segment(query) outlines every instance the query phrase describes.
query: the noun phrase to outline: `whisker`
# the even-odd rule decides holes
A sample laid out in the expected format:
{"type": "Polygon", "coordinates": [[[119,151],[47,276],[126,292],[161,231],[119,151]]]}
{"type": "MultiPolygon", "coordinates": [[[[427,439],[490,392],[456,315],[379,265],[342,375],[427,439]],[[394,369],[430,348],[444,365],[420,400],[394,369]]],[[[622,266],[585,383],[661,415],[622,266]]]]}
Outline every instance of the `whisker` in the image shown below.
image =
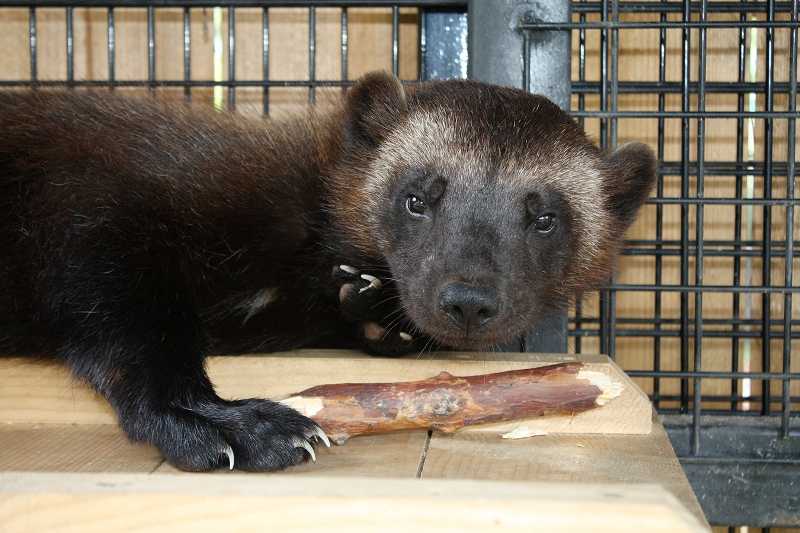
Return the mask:
{"type": "Polygon", "coordinates": [[[381,321],[385,321],[388,320],[395,315],[400,314],[401,318],[405,316],[404,309],[402,308],[398,308],[388,313],[383,317],[381,321]]]}
{"type": "Polygon", "coordinates": [[[382,340],[385,340],[388,336],[392,329],[393,329],[401,323],[403,317],[401,316],[392,321],[385,329],[384,335],[382,336],[382,340]]]}
{"type": "Polygon", "coordinates": [[[399,299],[400,299],[400,295],[393,295],[389,297],[388,297],[381,301],[374,304],[371,308],[375,308],[383,304],[392,300],[399,299]]]}
{"type": "Polygon", "coordinates": [[[432,336],[426,343],[423,347],[422,349],[417,356],[416,359],[418,359],[418,360],[422,358],[425,351],[431,343],[432,341],[432,336]]]}

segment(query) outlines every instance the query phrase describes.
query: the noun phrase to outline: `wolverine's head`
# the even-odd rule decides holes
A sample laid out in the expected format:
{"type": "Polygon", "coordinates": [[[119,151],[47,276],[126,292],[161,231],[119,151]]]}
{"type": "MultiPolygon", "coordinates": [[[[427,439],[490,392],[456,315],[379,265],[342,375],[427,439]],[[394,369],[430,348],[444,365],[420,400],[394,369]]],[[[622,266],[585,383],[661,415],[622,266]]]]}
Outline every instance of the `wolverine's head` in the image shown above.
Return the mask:
{"type": "Polygon", "coordinates": [[[336,217],[350,228],[358,248],[383,257],[390,268],[408,317],[423,331],[445,345],[460,348],[486,348],[524,334],[544,316],[562,309],[576,293],[596,286],[608,277],[625,233],[656,179],[653,153],[643,144],[628,144],[608,156],[600,152],[567,114],[545,98],[518,90],[465,81],[434,82],[405,90],[395,78],[379,72],[360,79],[347,96],[345,122],[345,157],[339,172],[347,176],[336,217]]]}

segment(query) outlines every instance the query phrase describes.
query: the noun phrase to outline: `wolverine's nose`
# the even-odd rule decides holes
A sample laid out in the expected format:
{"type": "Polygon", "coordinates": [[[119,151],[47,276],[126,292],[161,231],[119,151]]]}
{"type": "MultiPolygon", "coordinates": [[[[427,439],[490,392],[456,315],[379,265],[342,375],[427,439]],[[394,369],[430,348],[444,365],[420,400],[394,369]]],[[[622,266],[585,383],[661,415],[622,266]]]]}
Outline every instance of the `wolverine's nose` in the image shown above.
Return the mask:
{"type": "Polygon", "coordinates": [[[496,290],[489,288],[472,286],[460,283],[452,283],[442,288],[439,294],[439,301],[440,309],[454,322],[468,332],[476,329],[490,321],[497,315],[499,306],[496,290]]]}

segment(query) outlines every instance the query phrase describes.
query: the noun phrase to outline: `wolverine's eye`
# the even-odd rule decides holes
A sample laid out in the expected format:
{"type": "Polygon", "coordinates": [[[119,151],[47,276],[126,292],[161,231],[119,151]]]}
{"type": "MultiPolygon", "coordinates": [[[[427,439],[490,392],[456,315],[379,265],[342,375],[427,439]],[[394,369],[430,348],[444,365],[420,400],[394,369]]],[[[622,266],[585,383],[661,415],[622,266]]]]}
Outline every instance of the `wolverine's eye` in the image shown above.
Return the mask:
{"type": "Polygon", "coordinates": [[[412,194],[407,197],[405,205],[407,210],[412,216],[417,217],[423,217],[427,209],[427,204],[423,200],[412,194]]]}
{"type": "Polygon", "coordinates": [[[554,229],[555,225],[555,215],[551,214],[545,214],[537,217],[534,222],[534,226],[537,231],[545,234],[549,233],[554,229]]]}

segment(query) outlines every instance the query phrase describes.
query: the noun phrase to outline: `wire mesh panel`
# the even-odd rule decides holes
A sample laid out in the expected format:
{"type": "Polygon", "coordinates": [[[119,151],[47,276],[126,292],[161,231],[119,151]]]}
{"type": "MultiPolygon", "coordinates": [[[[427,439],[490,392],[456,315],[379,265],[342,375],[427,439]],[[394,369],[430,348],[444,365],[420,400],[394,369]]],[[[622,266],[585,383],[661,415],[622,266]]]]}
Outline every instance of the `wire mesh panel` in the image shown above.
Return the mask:
{"type": "Polygon", "coordinates": [[[104,0],[47,1],[0,1],[0,44],[10,52],[0,59],[0,88],[32,87],[108,88],[133,92],[150,91],[164,97],[211,102],[248,113],[258,111],[266,113],[273,107],[291,109],[316,101],[318,95],[336,94],[361,74],[374,69],[385,69],[408,81],[419,80],[425,69],[423,50],[428,9],[439,8],[452,15],[464,10],[464,3],[442,0],[434,2],[382,1],[221,1],[217,2],[104,0]]]}
{"type": "Polygon", "coordinates": [[[657,406],[666,411],[699,412],[704,404],[693,400],[701,397],[713,412],[781,414],[784,436],[790,432],[791,414],[797,406],[797,363],[792,367],[792,347],[800,346],[796,206],[797,3],[669,2],[574,2],[572,24],[525,24],[529,29],[573,29],[577,59],[573,87],[575,115],[607,149],[629,140],[644,140],[657,148],[660,163],[657,193],[628,241],[622,276],[590,304],[596,312],[588,315],[585,301],[575,309],[573,335],[576,350],[586,349],[588,339],[598,339],[589,345],[629,363],[634,356],[628,346],[654,353],[651,370],[628,368],[634,376],[647,377],[657,406]],[[671,392],[662,386],[672,377],[680,387],[671,392]],[[623,342],[626,338],[650,340],[636,343],[623,342]],[[716,387],[704,385],[705,380],[718,382],[716,387]]]}
{"type": "MultiPolygon", "coordinates": [[[[571,1],[571,22],[544,23],[528,12],[518,26],[543,41],[548,32],[572,33],[572,112],[607,150],[628,141],[644,141],[657,150],[659,164],[657,189],[628,237],[618,276],[599,294],[586,295],[573,309],[569,334],[573,350],[609,353],[647,390],[660,412],[677,414],[673,441],[685,465],[776,466],[777,470],[759,471],[774,486],[757,496],[787,510],[770,523],[797,523],[800,501],[778,480],[783,466],[800,466],[797,413],[800,402],[800,357],[792,357],[800,345],[800,264],[797,182],[797,108],[798,2],[670,1],[571,1]]],[[[753,499],[733,497],[731,506],[749,507],[753,499]]]]}

